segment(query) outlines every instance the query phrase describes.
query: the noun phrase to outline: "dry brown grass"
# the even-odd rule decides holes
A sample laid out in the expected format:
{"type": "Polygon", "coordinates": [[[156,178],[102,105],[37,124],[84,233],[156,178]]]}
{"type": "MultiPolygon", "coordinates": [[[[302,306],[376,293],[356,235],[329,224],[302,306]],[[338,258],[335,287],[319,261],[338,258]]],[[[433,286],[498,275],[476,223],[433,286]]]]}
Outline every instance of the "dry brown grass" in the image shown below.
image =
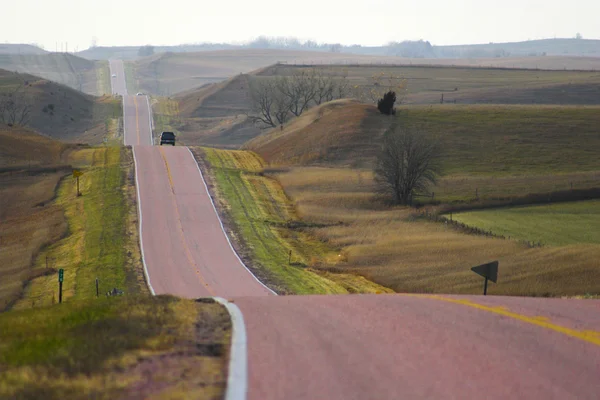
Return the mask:
{"type": "Polygon", "coordinates": [[[362,274],[369,279],[400,292],[481,293],[482,280],[469,270],[471,266],[495,260],[500,260],[500,274],[499,283],[488,288],[491,294],[550,296],[592,294],[600,292],[600,274],[596,261],[600,255],[600,245],[579,245],[559,247],[528,248],[514,241],[462,234],[443,224],[411,220],[411,209],[388,207],[373,197],[370,191],[370,177],[366,173],[348,169],[292,168],[277,175],[287,193],[296,203],[298,211],[305,220],[330,226],[312,229],[312,233],[332,245],[340,248],[348,261],[341,268],[362,274]]]}
{"type": "Polygon", "coordinates": [[[268,134],[260,136],[245,144],[244,148],[255,151],[269,163],[290,165],[299,164],[338,164],[363,165],[370,162],[375,155],[380,136],[387,126],[389,119],[381,116],[375,107],[350,100],[337,100],[314,108],[288,123],[283,130],[277,128],[270,130],[268,134]]]}
{"type": "Polygon", "coordinates": [[[30,102],[31,107],[30,120],[27,127],[53,138],[73,142],[100,144],[108,132],[110,121],[120,116],[123,111],[119,100],[110,96],[94,97],[55,82],[28,75],[20,75],[0,69],[0,94],[10,91],[25,83],[23,92],[30,102]]]}
{"type": "Polygon", "coordinates": [[[70,148],[66,145],[19,128],[5,128],[0,129],[0,215],[0,293],[0,310],[13,303],[22,293],[24,284],[37,276],[50,273],[51,269],[40,269],[34,270],[32,266],[35,258],[43,247],[60,239],[66,232],[67,226],[62,207],[49,202],[55,197],[56,189],[62,177],[71,171],[66,167],[52,167],[44,169],[49,163],[54,165],[64,163],[70,148]],[[2,166],[6,171],[1,171],[2,166]]]}
{"type": "Polygon", "coordinates": [[[222,305],[196,301],[164,296],[127,296],[66,303],[59,306],[11,312],[0,315],[0,331],[4,333],[0,352],[0,398],[89,399],[142,398],[172,399],[177,398],[214,399],[223,397],[227,377],[226,366],[231,324],[228,313],[222,305]]]}

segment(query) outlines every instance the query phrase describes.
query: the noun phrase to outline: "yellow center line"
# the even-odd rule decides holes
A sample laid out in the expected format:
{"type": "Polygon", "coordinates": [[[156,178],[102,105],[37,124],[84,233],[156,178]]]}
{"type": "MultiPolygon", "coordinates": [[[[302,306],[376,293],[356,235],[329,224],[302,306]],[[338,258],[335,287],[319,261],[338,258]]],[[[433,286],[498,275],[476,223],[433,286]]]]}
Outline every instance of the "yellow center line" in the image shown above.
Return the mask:
{"type": "Polygon", "coordinates": [[[172,193],[171,197],[173,202],[180,234],[182,242],[184,246],[186,255],[191,266],[195,269],[198,276],[202,284],[204,285],[211,295],[215,296],[216,295],[201,274],[188,246],[182,226],[180,212],[175,198],[173,181],[169,166],[163,148],[159,147],[160,152],[165,164],[172,193]]]}
{"type": "Polygon", "coordinates": [[[589,330],[578,330],[551,323],[547,317],[539,316],[530,317],[509,311],[508,308],[501,306],[495,307],[487,306],[464,299],[456,299],[435,295],[403,294],[416,297],[424,297],[462,305],[497,314],[518,320],[527,323],[548,329],[600,346],[600,332],[589,330]]]}
{"type": "Polygon", "coordinates": [[[140,145],[140,140],[139,121],[139,113],[138,108],[137,97],[133,97],[134,101],[135,108],[136,112],[135,111],[136,119],[136,125],[137,141],[137,145],[140,145]]]}

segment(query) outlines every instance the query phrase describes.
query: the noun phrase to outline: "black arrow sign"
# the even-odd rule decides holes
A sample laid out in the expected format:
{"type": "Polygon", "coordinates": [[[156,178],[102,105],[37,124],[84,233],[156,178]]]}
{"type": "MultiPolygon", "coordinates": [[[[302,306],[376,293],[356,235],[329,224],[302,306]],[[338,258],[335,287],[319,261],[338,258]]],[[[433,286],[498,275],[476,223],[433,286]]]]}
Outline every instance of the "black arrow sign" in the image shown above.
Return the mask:
{"type": "Polygon", "coordinates": [[[471,268],[472,271],[480,275],[485,278],[484,289],[484,295],[488,294],[487,293],[487,285],[488,279],[495,283],[497,282],[498,270],[499,261],[494,261],[489,263],[476,266],[471,268]]]}

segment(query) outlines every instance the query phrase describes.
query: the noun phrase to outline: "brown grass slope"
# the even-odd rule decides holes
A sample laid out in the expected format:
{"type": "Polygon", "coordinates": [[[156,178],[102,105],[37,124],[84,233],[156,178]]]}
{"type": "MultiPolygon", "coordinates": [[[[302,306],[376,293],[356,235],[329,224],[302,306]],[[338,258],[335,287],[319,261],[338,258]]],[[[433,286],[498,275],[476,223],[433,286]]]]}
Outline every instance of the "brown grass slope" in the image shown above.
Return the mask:
{"type": "Polygon", "coordinates": [[[70,145],[57,141],[45,136],[40,135],[22,127],[11,127],[4,125],[0,125],[0,170],[5,169],[13,169],[28,166],[57,165],[62,163],[65,151],[71,147],[70,145]]]}
{"type": "Polygon", "coordinates": [[[116,117],[120,114],[119,101],[110,97],[94,97],[60,84],[31,75],[0,70],[0,94],[7,93],[20,85],[24,85],[24,95],[31,106],[31,116],[28,126],[41,133],[56,139],[94,143],[101,143],[107,129],[108,119],[116,117]]]}
{"type": "Polygon", "coordinates": [[[346,164],[356,166],[370,163],[374,156],[380,137],[390,120],[379,113],[374,106],[367,105],[351,100],[338,100],[323,104],[308,111],[292,121],[282,130],[276,128],[248,142],[244,147],[258,153],[267,163],[292,165],[296,164],[311,165],[330,164],[335,165],[346,164]]]}
{"type": "Polygon", "coordinates": [[[67,227],[63,211],[60,206],[49,202],[55,197],[55,190],[60,180],[70,172],[70,168],[65,165],[69,151],[74,147],[37,134],[24,128],[12,128],[2,125],[0,129],[0,240],[2,244],[0,248],[0,310],[9,305],[19,296],[23,288],[23,284],[34,277],[32,267],[34,259],[42,247],[59,239],[66,231],[67,227]]]}

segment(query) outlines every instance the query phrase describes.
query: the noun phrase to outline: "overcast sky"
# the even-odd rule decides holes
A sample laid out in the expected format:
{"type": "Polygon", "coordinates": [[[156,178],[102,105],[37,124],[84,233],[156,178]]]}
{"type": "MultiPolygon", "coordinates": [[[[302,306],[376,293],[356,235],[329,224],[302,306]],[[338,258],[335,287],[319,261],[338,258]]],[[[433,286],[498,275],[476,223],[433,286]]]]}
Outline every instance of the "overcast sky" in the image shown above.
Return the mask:
{"type": "Polygon", "coordinates": [[[320,42],[371,45],[381,45],[391,41],[425,39],[436,45],[499,42],[558,37],[573,37],[579,32],[586,38],[600,39],[600,0],[375,0],[361,1],[343,0],[224,0],[218,1],[148,0],[15,0],[3,2],[0,29],[0,41],[10,43],[37,43],[49,50],[61,49],[61,44],[68,43],[68,51],[81,50],[89,47],[95,36],[100,46],[123,45],[170,45],[205,42],[245,42],[261,35],[274,36],[293,36],[303,40],[311,39],[320,42]]]}

